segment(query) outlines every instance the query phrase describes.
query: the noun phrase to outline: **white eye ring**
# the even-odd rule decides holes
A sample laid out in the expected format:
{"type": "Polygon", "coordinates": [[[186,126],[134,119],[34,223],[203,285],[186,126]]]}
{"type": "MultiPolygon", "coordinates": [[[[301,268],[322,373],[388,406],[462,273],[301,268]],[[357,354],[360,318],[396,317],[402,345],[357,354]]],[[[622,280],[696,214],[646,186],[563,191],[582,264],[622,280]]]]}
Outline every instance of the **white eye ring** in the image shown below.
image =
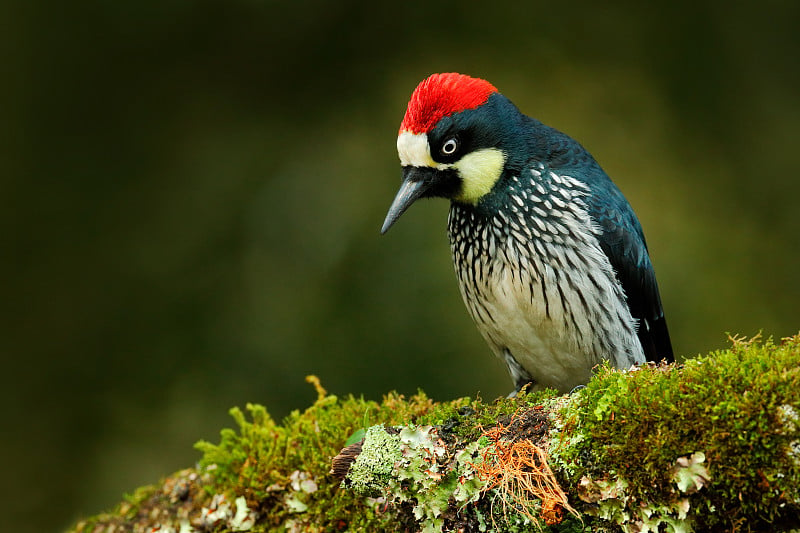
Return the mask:
{"type": "Polygon", "coordinates": [[[451,155],[455,153],[458,148],[458,142],[456,138],[452,137],[445,141],[441,148],[441,153],[444,155],[451,155]]]}

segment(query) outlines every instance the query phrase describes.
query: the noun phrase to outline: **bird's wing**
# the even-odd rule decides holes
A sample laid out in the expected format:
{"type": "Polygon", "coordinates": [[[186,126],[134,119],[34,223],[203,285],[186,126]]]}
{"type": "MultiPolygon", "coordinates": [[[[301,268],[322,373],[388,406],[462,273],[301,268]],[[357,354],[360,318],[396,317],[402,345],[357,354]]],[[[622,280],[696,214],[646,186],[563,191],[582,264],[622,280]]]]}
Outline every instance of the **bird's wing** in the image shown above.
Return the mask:
{"type": "Polygon", "coordinates": [[[602,231],[599,236],[600,246],[609,259],[623,288],[631,314],[638,322],[638,335],[647,360],[652,361],[674,361],[674,356],[653,267],[651,263],[642,229],[632,209],[622,194],[606,176],[604,180],[599,180],[594,183],[593,192],[587,199],[590,215],[602,231]]]}

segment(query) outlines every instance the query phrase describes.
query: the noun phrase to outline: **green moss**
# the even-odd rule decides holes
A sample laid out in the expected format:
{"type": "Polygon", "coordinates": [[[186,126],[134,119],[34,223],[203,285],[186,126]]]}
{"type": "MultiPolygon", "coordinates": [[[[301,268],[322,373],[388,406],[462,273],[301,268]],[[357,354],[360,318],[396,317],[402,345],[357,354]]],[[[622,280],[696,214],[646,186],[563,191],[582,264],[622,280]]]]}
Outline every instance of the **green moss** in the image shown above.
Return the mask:
{"type": "Polygon", "coordinates": [[[418,417],[415,422],[422,425],[444,425],[445,439],[450,436],[469,443],[479,438],[483,429],[491,427],[501,423],[508,423],[514,414],[525,409],[547,403],[557,396],[557,391],[550,389],[519,394],[512,398],[499,398],[491,402],[486,402],[480,399],[461,398],[445,404],[441,404],[429,412],[418,417]]]}
{"type": "Polygon", "coordinates": [[[134,522],[142,507],[146,506],[147,502],[155,496],[158,490],[155,485],[149,485],[136,489],[133,493],[123,495],[123,501],[112,510],[83,520],[77,523],[75,527],[75,531],[85,531],[89,532],[98,531],[104,531],[110,528],[116,527],[123,528],[124,524],[134,522]]]}
{"type": "Polygon", "coordinates": [[[202,442],[197,445],[204,455],[200,462],[202,467],[215,467],[215,484],[208,490],[232,492],[245,497],[249,505],[267,518],[263,524],[266,529],[284,527],[289,524],[296,528],[308,528],[313,531],[332,531],[344,528],[373,530],[387,527],[386,522],[391,516],[376,511],[376,505],[355,492],[341,490],[328,473],[332,459],[345,444],[349,436],[362,426],[366,415],[370,421],[385,424],[407,423],[423,415],[432,416],[438,407],[421,392],[408,400],[392,392],[379,403],[349,396],[342,400],[319,389],[320,394],[315,404],[304,412],[294,411],[281,424],[277,424],[262,406],[247,405],[250,421],[238,408],[230,411],[240,430],[222,430],[220,444],[202,442]],[[302,476],[305,488],[293,479],[302,476]]]}
{"type": "Polygon", "coordinates": [[[275,531],[531,531],[536,529],[518,508],[501,506],[502,496],[475,472],[491,442],[482,432],[499,423],[504,427],[500,439],[532,439],[550,451],[549,462],[580,516],[565,515],[563,522],[542,529],[553,532],[782,530],[800,523],[800,336],[779,343],[735,341],[733,347],[679,365],[650,365],[626,373],[603,367],[585,389],[559,398],[548,391],[488,402],[467,398],[436,404],[421,392],[409,399],[391,392],[379,402],[328,395],[312,377],[319,396],[312,406],[276,422],[262,405],[231,410],[237,428],[222,430],[219,443],[198,442],[202,457],[198,469],[188,469],[165,479],[162,483],[136,491],[113,511],[77,523],[74,532],[120,531],[167,531],[275,531]],[[362,451],[351,470],[349,486],[329,474],[332,458],[354,437],[366,436],[362,451]]]}
{"type": "Polygon", "coordinates": [[[796,451],[800,436],[797,413],[800,408],[800,336],[775,345],[771,339],[763,343],[735,341],[734,347],[688,361],[683,365],[646,366],[631,372],[616,372],[605,366],[586,388],[572,398],[564,408],[562,428],[553,448],[562,472],[575,491],[581,480],[625,482],[624,496],[614,495],[598,501],[607,506],[622,505],[620,512],[634,513],[637,508],[662,517],[666,523],[679,515],[688,503],[685,522],[700,527],[733,527],[741,522],[769,524],[796,515],[800,510],[800,462],[796,451]],[[702,457],[702,462],[695,461],[682,473],[680,463],[702,457]],[[706,470],[709,481],[698,480],[706,470]]]}

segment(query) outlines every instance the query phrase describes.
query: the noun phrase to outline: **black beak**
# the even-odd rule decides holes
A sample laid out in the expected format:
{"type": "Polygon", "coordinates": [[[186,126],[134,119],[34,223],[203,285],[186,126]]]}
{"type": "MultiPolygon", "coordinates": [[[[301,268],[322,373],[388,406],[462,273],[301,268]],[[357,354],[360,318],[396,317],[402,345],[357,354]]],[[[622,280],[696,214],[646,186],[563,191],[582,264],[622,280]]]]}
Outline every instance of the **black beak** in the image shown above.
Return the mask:
{"type": "Polygon", "coordinates": [[[403,181],[389,209],[381,230],[381,234],[385,234],[388,230],[413,202],[423,195],[432,186],[437,182],[437,169],[429,167],[418,167],[408,166],[403,168],[403,181]]]}

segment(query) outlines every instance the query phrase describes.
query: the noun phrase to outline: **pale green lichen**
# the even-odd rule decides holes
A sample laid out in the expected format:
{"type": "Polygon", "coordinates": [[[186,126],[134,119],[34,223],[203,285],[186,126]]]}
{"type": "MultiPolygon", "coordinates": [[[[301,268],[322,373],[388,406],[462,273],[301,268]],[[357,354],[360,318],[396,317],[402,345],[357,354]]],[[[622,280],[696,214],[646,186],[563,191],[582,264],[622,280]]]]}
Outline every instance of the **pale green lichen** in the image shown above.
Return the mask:
{"type": "Polygon", "coordinates": [[[585,510],[625,531],[657,531],[724,530],[753,519],[758,524],[794,523],[800,511],[800,465],[795,452],[800,433],[795,414],[800,407],[800,335],[776,344],[771,341],[733,339],[734,347],[689,361],[682,365],[648,365],[626,373],[603,367],[587,387],[563,402],[555,417],[550,444],[551,465],[561,474],[565,487],[578,493],[590,506],[585,510]]]}
{"type": "Polygon", "coordinates": [[[626,533],[656,533],[660,532],[675,533],[686,533],[694,531],[694,520],[688,515],[691,508],[690,500],[686,496],[698,491],[708,484],[710,480],[708,472],[703,463],[706,459],[701,451],[690,456],[678,458],[672,470],[672,480],[677,490],[673,490],[669,498],[664,498],[660,501],[641,502],[632,498],[629,481],[612,475],[600,480],[594,480],[589,476],[584,476],[579,484],[578,493],[581,500],[593,506],[584,509],[587,513],[617,525],[626,533]]]}
{"type": "Polygon", "coordinates": [[[368,495],[375,495],[384,489],[390,482],[395,465],[402,457],[401,443],[399,435],[387,433],[383,425],[376,425],[367,429],[361,451],[353,463],[343,484],[350,487],[359,494],[368,495]]]}
{"type": "Polygon", "coordinates": [[[671,479],[676,484],[678,489],[681,493],[690,494],[695,492],[701,489],[708,484],[710,480],[710,476],[705,465],[705,454],[702,452],[695,452],[690,456],[678,458],[674,467],[673,467],[671,479]]]}
{"type": "MultiPolygon", "coordinates": [[[[530,531],[536,528],[516,507],[503,508],[501,495],[476,473],[490,442],[479,436],[495,424],[511,427],[516,414],[542,410],[544,440],[536,444],[550,454],[547,461],[574,508],[582,513],[580,519],[568,516],[543,528],[546,532],[693,531],[767,530],[788,532],[800,522],[800,335],[778,343],[735,340],[732,347],[677,365],[648,365],[629,373],[603,367],[585,389],[553,400],[546,392],[489,402],[466,398],[437,404],[421,393],[408,399],[392,392],[379,402],[328,395],[314,379],[319,398],[312,406],[275,422],[264,407],[253,405],[231,411],[238,428],[223,431],[218,444],[199,443],[203,456],[197,468],[184,470],[153,486],[137,490],[113,511],[77,523],[72,531],[188,532],[192,531],[311,532],[362,531],[530,531]],[[368,418],[375,439],[380,431],[399,447],[376,446],[371,488],[381,492],[377,499],[343,487],[328,474],[330,462],[350,436],[365,426],[368,418]]],[[[518,427],[525,440],[532,427],[518,427]]]]}
{"type": "MultiPolygon", "coordinates": [[[[248,531],[253,528],[258,514],[248,507],[245,497],[236,498],[232,507],[225,494],[215,494],[212,499],[210,505],[201,509],[200,516],[201,529],[227,529],[234,532],[248,531]]],[[[188,521],[182,521],[180,532],[190,532],[194,531],[188,521]]]]}
{"type": "MultiPolygon", "coordinates": [[[[795,435],[800,434],[800,415],[797,410],[793,406],[786,404],[778,406],[778,418],[782,424],[782,431],[788,434],[795,435]]],[[[800,468],[800,439],[791,441],[787,444],[786,453],[800,468]]],[[[800,504],[800,497],[796,502],[800,504]]]]}
{"type": "Polygon", "coordinates": [[[443,515],[454,506],[462,506],[475,501],[480,497],[484,482],[478,479],[471,464],[479,459],[477,455],[478,443],[474,442],[455,451],[449,450],[439,435],[439,430],[433,426],[410,425],[388,430],[382,426],[372,426],[366,432],[361,452],[352,465],[343,484],[362,494],[381,494],[383,505],[409,504],[421,531],[428,533],[441,533],[444,523],[443,515]]]}

